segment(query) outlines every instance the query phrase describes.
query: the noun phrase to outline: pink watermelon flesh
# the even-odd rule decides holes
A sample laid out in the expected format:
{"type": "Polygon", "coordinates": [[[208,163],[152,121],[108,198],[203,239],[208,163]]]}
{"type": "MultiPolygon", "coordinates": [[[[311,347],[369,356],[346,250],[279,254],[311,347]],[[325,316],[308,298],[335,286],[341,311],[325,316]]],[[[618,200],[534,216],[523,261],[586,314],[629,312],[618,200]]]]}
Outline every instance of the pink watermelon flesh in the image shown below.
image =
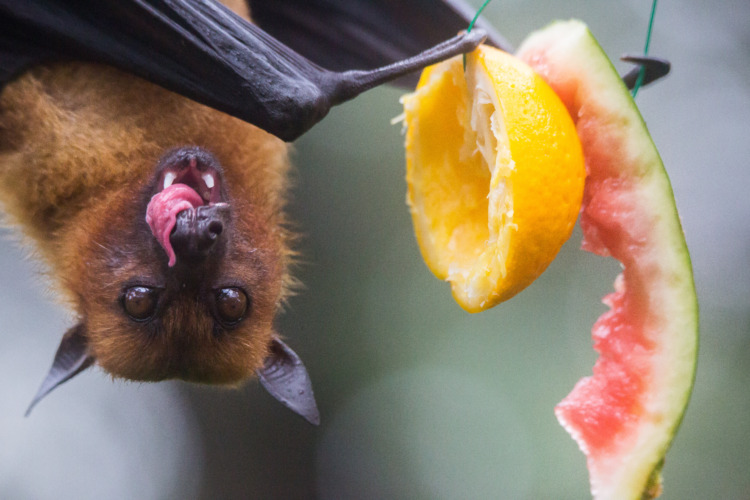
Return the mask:
{"type": "Polygon", "coordinates": [[[574,119],[586,159],[587,176],[580,221],[584,236],[582,248],[600,255],[615,257],[624,267],[615,282],[615,292],[603,298],[610,310],[600,317],[592,329],[594,348],[599,354],[591,376],[582,379],[554,411],[560,422],[572,434],[587,457],[592,493],[597,498],[649,498],[660,494],[660,471],[665,454],[682,417],[692,388],[697,348],[697,307],[691,266],[666,172],[637,109],[608,59],[581,21],[558,22],[529,36],[516,54],[533,67],[558,93],[574,119]]]}

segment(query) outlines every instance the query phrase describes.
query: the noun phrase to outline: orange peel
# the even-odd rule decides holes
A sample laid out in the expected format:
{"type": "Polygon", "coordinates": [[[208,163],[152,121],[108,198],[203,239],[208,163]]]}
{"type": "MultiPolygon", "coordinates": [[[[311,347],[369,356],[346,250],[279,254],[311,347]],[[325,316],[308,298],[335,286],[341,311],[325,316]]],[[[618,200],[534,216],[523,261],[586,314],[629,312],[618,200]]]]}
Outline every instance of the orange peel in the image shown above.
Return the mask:
{"type": "Polygon", "coordinates": [[[468,56],[465,71],[460,56],[428,68],[423,73],[416,91],[401,98],[405,111],[408,202],[413,220],[417,240],[426,264],[437,277],[450,282],[454,299],[468,312],[482,311],[514,296],[537,278],[548,266],[572,232],[581,204],[585,175],[581,146],[573,123],[565,107],[553,90],[526,64],[505,52],[486,46],[481,46],[468,56]]]}

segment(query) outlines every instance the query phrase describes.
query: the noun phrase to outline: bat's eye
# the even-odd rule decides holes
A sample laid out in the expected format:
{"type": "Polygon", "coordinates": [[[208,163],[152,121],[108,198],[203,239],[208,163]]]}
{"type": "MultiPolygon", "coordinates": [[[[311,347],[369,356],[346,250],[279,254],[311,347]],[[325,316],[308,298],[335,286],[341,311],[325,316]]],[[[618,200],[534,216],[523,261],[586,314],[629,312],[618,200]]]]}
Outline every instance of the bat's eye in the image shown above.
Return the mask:
{"type": "Polygon", "coordinates": [[[246,294],[242,289],[234,287],[230,287],[220,289],[216,291],[215,300],[216,310],[219,320],[223,323],[229,326],[234,325],[244,318],[248,308],[249,300],[246,294]]]}
{"type": "Polygon", "coordinates": [[[156,310],[157,302],[157,292],[155,289],[143,286],[134,286],[126,290],[122,298],[122,305],[127,315],[132,319],[136,321],[145,321],[152,317],[156,310]]]}

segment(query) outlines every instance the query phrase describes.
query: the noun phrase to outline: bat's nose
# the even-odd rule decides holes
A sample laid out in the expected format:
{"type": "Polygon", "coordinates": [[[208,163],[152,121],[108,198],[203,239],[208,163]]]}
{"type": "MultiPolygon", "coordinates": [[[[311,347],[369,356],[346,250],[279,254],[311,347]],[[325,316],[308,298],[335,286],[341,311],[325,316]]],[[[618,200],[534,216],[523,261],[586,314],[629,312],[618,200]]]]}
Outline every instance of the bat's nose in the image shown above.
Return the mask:
{"type": "Polygon", "coordinates": [[[226,238],[226,229],[228,225],[230,214],[229,205],[225,203],[183,210],[177,216],[175,227],[170,236],[170,241],[178,258],[178,262],[182,259],[190,261],[202,260],[226,238]]]}

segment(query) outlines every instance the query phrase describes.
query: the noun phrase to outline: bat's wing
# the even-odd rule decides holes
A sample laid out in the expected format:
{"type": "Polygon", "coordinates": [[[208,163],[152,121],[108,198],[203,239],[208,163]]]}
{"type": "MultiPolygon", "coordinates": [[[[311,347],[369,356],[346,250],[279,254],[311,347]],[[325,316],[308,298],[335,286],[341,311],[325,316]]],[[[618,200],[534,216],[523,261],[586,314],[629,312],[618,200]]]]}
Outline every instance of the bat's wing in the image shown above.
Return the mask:
{"type": "MultiPolygon", "coordinates": [[[[345,37],[334,43],[322,44],[334,54],[319,58],[321,62],[334,61],[344,45],[348,46],[347,62],[329,71],[297,53],[259,27],[247,22],[214,0],[0,0],[0,87],[30,65],[47,61],[74,59],[106,63],[140,76],[171,90],[252,123],[285,140],[293,140],[323,118],[332,106],[352,98],[364,91],[451,56],[471,50],[484,39],[485,33],[479,29],[463,35],[453,36],[462,27],[459,14],[453,16],[455,23],[447,27],[435,26],[435,33],[423,39],[432,4],[443,12],[448,4],[437,0],[404,1],[362,0],[340,1],[339,11],[347,11],[350,16],[344,18],[348,26],[337,26],[335,17],[326,24],[331,34],[340,30],[354,31],[370,22],[367,18],[372,7],[387,15],[373,22],[397,23],[399,27],[382,31],[380,41],[373,40],[352,51],[355,41],[345,37]],[[373,69],[359,63],[353,53],[359,52],[365,57],[386,41],[393,46],[370,57],[369,64],[387,65],[373,69]],[[428,11],[398,5],[411,3],[423,5],[428,11]],[[408,35],[418,21],[422,27],[408,35]],[[403,33],[399,40],[392,40],[396,32],[403,33]],[[446,41],[432,47],[432,43],[450,38],[446,41]]],[[[268,6],[288,4],[282,0],[252,3],[261,19],[278,33],[283,31],[284,16],[275,16],[268,6]]],[[[292,10],[317,5],[319,31],[326,13],[325,2],[287,2],[292,10]]]]}
{"type": "MultiPolygon", "coordinates": [[[[329,70],[342,71],[354,68],[369,69],[388,64],[418,53],[466,29],[477,11],[463,0],[247,0],[252,12],[253,20],[267,32],[303,56],[329,70]]],[[[641,56],[625,56],[621,59],[639,66],[622,78],[632,90],[642,66],[645,71],[642,84],[646,85],[667,75],[670,69],[670,63],[663,59],[641,56]]],[[[486,43],[512,53],[513,47],[495,28],[480,17],[474,25],[487,33],[486,43]]],[[[412,73],[393,82],[413,89],[419,75],[412,73]]]]}
{"type": "MultiPolygon", "coordinates": [[[[312,61],[330,70],[343,71],[354,68],[371,69],[404,59],[434,46],[466,29],[476,13],[475,9],[461,0],[247,0],[255,23],[277,39],[312,61]]],[[[501,34],[480,18],[474,26],[483,30],[487,35],[486,43],[512,52],[511,46],[501,34]]],[[[398,81],[412,86],[416,83],[418,75],[413,74],[398,81]]]]}

